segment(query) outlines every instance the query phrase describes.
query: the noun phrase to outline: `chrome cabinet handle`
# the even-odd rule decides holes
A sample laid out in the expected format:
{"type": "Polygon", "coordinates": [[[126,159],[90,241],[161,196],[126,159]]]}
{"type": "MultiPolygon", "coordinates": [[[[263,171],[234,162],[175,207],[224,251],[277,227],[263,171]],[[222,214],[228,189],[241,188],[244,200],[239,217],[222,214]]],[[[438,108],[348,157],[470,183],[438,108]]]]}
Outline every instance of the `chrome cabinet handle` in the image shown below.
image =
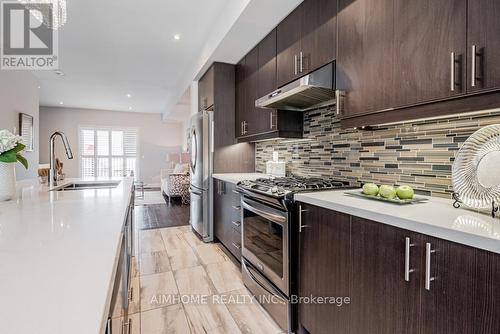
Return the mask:
{"type": "Polygon", "coordinates": [[[426,243],[426,251],[425,272],[425,289],[429,291],[430,291],[431,285],[431,281],[435,281],[435,277],[431,277],[431,257],[432,253],[435,253],[436,251],[432,249],[431,243],[426,243]]]}
{"type": "Polygon", "coordinates": [[[346,93],[345,91],[341,90],[337,90],[335,91],[336,99],[335,103],[336,111],[336,115],[340,115],[343,113],[344,105],[344,100],[346,93]]]}
{"type": "Polygon", "coordinates": [[[455,91],[455,52],[451,52],[450,57],[450,65],[451,69],[450,80],[450,89],[452,92],[455,91]]]}
{"type": "Polygon", "coordinates": [[[476,45],[472,45],[471,50],[471,58],[472,56],[471,63],[471,87],[475,87],[476,85],[476,58],[478,55],[477,51],[477,47],[476,45]]]}
{"type": "Polygon", "coordinates": [[[304,72],[303,71],[303,53],[301,50],[300,55],[300,73],[304,72]]]}
{"type": "Polygon", "coordinates": [[[297,70],[298,64],[297,64],[298,62],[297,55],[294,55],[294,74],[297,75],[298,73],[298,68],[297,70]]]}
{"type": "Polygon", "coordinates": [[[303,225],[302,222],[302,213],[309,211],[307,210],[302,209],[302,205],[299,204],[299,233],[301,233],[303,228],[309,227],[309,225],[303,225]]]}
{"type": "Polygon", "coordinates": [[[405,266],[404,273],[405,281],[409,282],[410,280],[410,273],[414,272],[415,270],[410,268],[410,248],[416,245],[412,244],[410,238],[406,236],[405,241],[405,259],[404,268],[405,266]]]}
{"type": "Polygon", "coordinates": [[[133,301],[133,287],[130,287],[129,292],[128,300],[131,302],[133,301]]]}
{"type": "Polygon", "coordinates": [[[273,112],[270,112],[270,129],[273,129],[273,112]]]}

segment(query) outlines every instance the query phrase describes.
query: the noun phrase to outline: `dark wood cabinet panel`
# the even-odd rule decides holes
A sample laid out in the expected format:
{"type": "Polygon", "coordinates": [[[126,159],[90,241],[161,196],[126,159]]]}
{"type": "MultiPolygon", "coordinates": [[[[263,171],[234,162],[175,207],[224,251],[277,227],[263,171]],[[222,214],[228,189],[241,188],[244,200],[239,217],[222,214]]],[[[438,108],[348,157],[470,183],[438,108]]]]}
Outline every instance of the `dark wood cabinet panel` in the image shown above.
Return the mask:
{"type": "Polygon", "coordinates": [[[300,25],[301,21],[301,7],[299,6],[277,26],[277,86],[281,86],[300,76],[298,65],[298,58],[300,54],[300,47],[301,29],[300,25]]]}
{"type": "MultiPolygon", "coordinates": [[[[474,313],[476,305],[480,305],[482,301],[475,299],[474,292],[476,281],[476,249],[443,240],[425,236],[423,239],[424,247],[428,242],[434,252],[430,254],[430,277],[435,279],[430,282],[430,291],[424,288],[425,284],[422,284],[422,303],[421,307],[422,319],[422,333],[438,333],[442,334],[453,333],[478,333],[474,319],[474,313]]],[[[425,265],[426,257],[422,256],[423,277],[425,277],[425,265]]]]}
{"type": "Polygon", "coordinates": [[[214,77],[214,66],[211,66],[199,81],[198,86],[199,108],[201,110],[206,110],[214,104],[214,84],[215,86],[214,77]]]}
{"type": "Polygon", "coordinates": [[[327,0],[305,0],[300,8],[301,12],[301,50],[303,53],[303,69],[302,73],[310,72],[334,60],[336,51],[336,27],[337,1],[327,0]]]}
{"type": "Polygon", "coordinates": [[[234,65],[221,63],[215,63],[212,68],[208,73],[212,72],[213,80],[213,88],[209,91],[212,95],[212,99],[208,98],[208,103],[212,103],[212,107],[214,115],[214,129],[216,134],[214,137],[214,149],[216,150],[231,145],[235,144],[236,140],[234,129],[235,89],[235,70],[234,65]]]}
{"type": "MultiPolygon", "coordinates": [[[[276,82],[276,28],[258,44],[258,57],[259,69],[258,73],[257,98],[259,98],[274,91],[277,87],[276,82]]],[[[259,133],[271,131],[277,129],[276,114],[275,110],[255,108],[258,115],[258,123],[257,128],[259,133]]]]}
{"type": "Polygon", "coordinates": [[[475,333],[493,334],[499,332],[500,326],[500,289],[496,288],[500,279],[500,255],[484,251],[478,250],[476,254],[477,263],[476,267],[475,286],[475,295],[474,300],[476,303],[474,314],[475,333]]]}
{"type": "Polygon", "coordinates": [[[500,2],[495,0],[472,0],[468,2],[468,12],[467,35],[468,45],[467,52],[467,90],[473,92],[489,89],[500,89],[500,36],[500,2]],[[474,75],[475,79],[473,84],[473,64],[474,66],[474,75]],[[473,54],[473,47],[477,48],[475,54],[473,54]]]}
{"type": "MultiPolygon", "coordinates": [[[[314,296],[319,297],[350,297],[350,291],[349,287],[350,277],[349,269],[350,263],[350,216],[348,215],[306,204],[302,204],[302,208],[307,211],[302,213],[303,225],[307,225],[300,234],[299,279],[299,296],[306,297],[314,296]]],[[[311,333],[348,333],[350,305],[346,304],[339,307],[334,304],[324,304],[303,303],[299,305],[299,318],[301,325],[311,333]]]]}
{"type": "MultiPolygon", "coordinates": [[[[392,106],[396,107],[410,105],[447,98],[465,93],[466,63],[466,0],[444,0],[440,1],[426,0],[419,1],[403,0],[394,0],[394,76],[395,88],[394,92],[395,100],[392,106]]],[[[390,48],[386,52],[391,53],[390,48]]]]}
{"type": "Polygon", "coordinates": [[[245,57],[236,65],[235,74],[236,97],[235,116],[235,131],[236,137],[243,136],[243,121],[246,114],[246,108],[245,110],[246,102],[246,98],[245,96],[246,92],[245,79],[246,81],[245,64],[246,66],[245,57]]]}
{"type": "Polygon", "coordinates": [[[245,66],[246,86],[244,115],[243,121],[245,122],[244,127],[244,135],[251,135],[259,133],[259,113],[260,109],[255,108],[255,101],[258,97],[259,69],[259,59],[258,46],[257,46],[247,54],[245,58],[245,66]]]}
{"type": "Polygon", "coordinates": [[[393,105],[395,91],[393,76],[393,62],[394,0],[339,0],[339,12],[337,16],[338,24],[338,44],[336,68],[337,89],[347,91],[344,103],[344,117],[354,116],[360,114],[381,110],[393,105]]]}
{"type": "Polygon", "coordinates": [[[352,333],[400,333],[419,334],[420,276],[421,271],[420,262],[422,249],[420,245],[421,235],[357,217],[353,217],[351,235],[351,282],[351,312],[350,327],[352,333]],[[409,274],[409,281],[405,281],[405,241],[406,237],[411,242],[409,267],[415,271],[409,274]]]}

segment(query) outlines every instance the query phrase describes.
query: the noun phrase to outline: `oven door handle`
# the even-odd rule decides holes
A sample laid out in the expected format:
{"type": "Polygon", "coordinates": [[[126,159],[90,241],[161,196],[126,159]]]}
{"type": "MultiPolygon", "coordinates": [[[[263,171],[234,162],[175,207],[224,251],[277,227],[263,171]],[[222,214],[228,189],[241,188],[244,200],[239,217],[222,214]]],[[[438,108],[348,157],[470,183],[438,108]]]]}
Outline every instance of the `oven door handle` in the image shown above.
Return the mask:
{"type": "Polygon", "coordinates": [[[250,205],[244,201],[242,201],[243,208],[255,213],[256,214],[265,218],[272,221],[283,224],[286,223],[287,219],[286,217],[279,215],[273,214],[257,208],[250,205]]]}

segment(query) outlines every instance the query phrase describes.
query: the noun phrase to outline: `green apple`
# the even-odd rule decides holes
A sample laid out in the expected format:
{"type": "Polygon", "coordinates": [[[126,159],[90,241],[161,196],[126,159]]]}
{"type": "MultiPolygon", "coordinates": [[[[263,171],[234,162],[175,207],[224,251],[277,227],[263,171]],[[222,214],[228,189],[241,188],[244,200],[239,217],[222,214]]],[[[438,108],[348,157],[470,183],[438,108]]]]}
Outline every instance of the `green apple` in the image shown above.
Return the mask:
{"type": "Polygon", "coordinates": [[[413,199],[414,193],[414,189],[409,186],[405,185],[401,185],[403,186],[398,187],[396,193],[397,191],[397,196],[401,199],[405,200],[409,199],[413,199]]]}
{"type": "Polygon", "coordinates": [[[373,183],[367,183],[363,185],[363,193],[367,195],[375,196],[378,195],[379,191],[379,189],[377,185],[373,183]]]}
{"type": "Polygon", "coordinates": [[[385,185],[381,185],[379,189],[379,194],[380,196],[388,199],[392,199],[396,197],[396,190],[393,186],[385,185]]]}

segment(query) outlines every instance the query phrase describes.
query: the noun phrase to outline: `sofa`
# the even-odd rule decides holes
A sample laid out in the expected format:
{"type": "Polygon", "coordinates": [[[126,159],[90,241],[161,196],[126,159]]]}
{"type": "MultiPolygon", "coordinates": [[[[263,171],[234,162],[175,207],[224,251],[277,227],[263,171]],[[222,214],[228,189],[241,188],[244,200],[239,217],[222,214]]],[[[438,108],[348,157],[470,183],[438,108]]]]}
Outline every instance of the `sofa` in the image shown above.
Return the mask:
{"type": "Polygon", "coordinates": [[[169,203],[173,197],[181,197],[183,202],[186,202],[189,198],[189,164],[182,164],[178,163],[174,169],[161,169],[161,193],[168,197],[169,203]]]}

